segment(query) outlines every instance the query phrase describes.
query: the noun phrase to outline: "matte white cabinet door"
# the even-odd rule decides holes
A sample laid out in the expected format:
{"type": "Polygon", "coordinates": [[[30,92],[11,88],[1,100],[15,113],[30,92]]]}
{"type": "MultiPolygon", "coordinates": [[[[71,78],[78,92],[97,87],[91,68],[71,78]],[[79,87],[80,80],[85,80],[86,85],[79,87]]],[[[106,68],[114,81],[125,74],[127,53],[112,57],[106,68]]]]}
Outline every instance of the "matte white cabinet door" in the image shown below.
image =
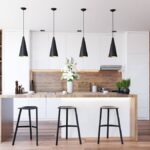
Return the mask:
{"type": "MultiPolygon", "coordinates": [[[[46,98],[29,98],[29,105],[32,106],[37,106],[38,108],[38,119],[41,120],[45,120],[46,116],[46,98]]],[[[35,119],[35,111],[32,111],[32,119],[35,119]]]]}
{"type": "Polygon", "coordinates": [[[138,119],[149,119],[149,32],[128,32],[127,35],[127,62],[126,77],[131,78],[131,85],[130,89],[131,93],[134,93],[138,95],[138,119]]]}
{"type": "MultiPolygon", "coordinates": [[[[18,110],[19,107],[28,106],[29,104],[29,99],[27,98],[14,98],[14,121],[17,121],[18,116],[19,112],[19,108],[18,110]]],[[[25,109],[25,111],[22,111],[21,117],[21,121],[22,120],[24,121],[29,120],[28,117],[28,113],[25,109]]]]}
{"type": "MultiPolygon", "coordinates": [[[[15,98],[14,101],[14,120],[17,121],[19,110],[18,108],[20,107],[27,106],[37,106],[38,108],[38,119],[41,120],[45,120],[46,118],[46,98],[15,98]]],[[[21,120],[24,121],[28,121],[29,119],[28,115],[28,111],[27,110],[23,110],[21,116],[21,120]]],[[[34,120],[35,120],[35,114],[36,114],[35,110],[32,110],[31,113],[31,119],[34,120]]]]}
{"type": "Polygon", "coordinates": [[[46,112],[47,110],[46,115],[47,113],[46,118],[48,120],[57,120],[58,116],[58,108],[61,104],[61,100],[58,98],[47,98],[46,103],[46,112]]]}
{"type": "Polygon", "coordinates": [[[115,40],[117,51],[118,57],[112,58],[108,57],[111,41],[111,34],[105,33],[86,33],[85,38],[88,53],[88,57],[84,58],[79,57],[80,50],[81,46],[82,38],[81,34],[77,33],[57,33],[56,37],[57,39],[57,45],[59,56],[60,57],[54,58],[50,58],[48,54],[49,54],[49,52],[52,35],[50,32],[44,32],[44,33],[37,31],[32,31],[31,36],[31,57],[32,55],[31,64],[31,68],[34,69],[61,69],[64,67],[65,63],[65,58],[69,58],[73,57],[77,64],[77,69],[82,70],[86,69],[85,70],[89,69],[93,70],[98,70],[100,69],[100,65],[112,65],[110,64],[117,65],[125,65],[125,58],[124,54],[126,41],[125,43],[125,33],[117,33],[115,36],[115,40]]]}
{"type": "MultiPolygon", "coordinates": [[[[97,135],[98,130],[99,112],[101,106],[110,105],[115,106],[119,108],[120,122],[121,122],[122,132],[125,137],[131,136],[130,135],[130,98],[114,98],[110,97],[92,98],[85,97],[87,98],[67,98],[61,99],[63,107],[64,106],[75,106],[77,109],[78,117],[80,128],[81,133],[82,137],[96,137],[97,135]]],[[[76,124],[75,115],[75,114],[74,110],[69,110],[68,123],[71,124],[76,124]]],[[[117,121],[116,112],[111,110],[110,115],[110,123],[113,124],[117,124],[117,121]]],[[[69,137],[78,137],[77,130],[76,128],[70,128],[68,134],[69,137]]],[[[116,137],[119,136],[119,132],[118,128],[110,128],[110,136],[116,137]]],[[[66,114],[65,110],[62,110],[61,117],[61,123],[64,124],[65,124],[66,118],[66,114]]],[[[104,125],[107,121],[107,115],[105,109],[103,112],[102,122],[104,125]]],[[[101,131],[101,136],[104,137],[106,136],[106,128],[102,128],[101,131]]],[[[61,130],[61,136],[64,137],[65,137],[65,130],[61,130]]]]}
{"type": "Polygon", "coordinates": [[[34,69],[61,69],[64,65],[65,62],[64,61],[67,56],[66,55],[66,40],[65,35],[57,33],[56,38],[56,40],[58,52],[59,57],[49,57],[50,48],[51,44],[52,37],[52,33],[48,32],[42,32],[44,33],[38,32],[36,32],[32,31],[31,38],[31,57],[32,55],[31,64],[31,68],[34,69]]]}

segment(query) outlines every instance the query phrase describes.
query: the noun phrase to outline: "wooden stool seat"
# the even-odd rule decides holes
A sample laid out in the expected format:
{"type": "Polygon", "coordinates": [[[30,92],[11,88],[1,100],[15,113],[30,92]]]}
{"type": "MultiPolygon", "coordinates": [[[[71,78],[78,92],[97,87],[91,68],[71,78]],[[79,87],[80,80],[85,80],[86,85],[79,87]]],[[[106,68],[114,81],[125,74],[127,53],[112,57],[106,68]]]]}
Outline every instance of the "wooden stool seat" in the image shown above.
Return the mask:
{"type": "Polygon", "coordinates": [[[37,106],[23,106],[25,107],[21,107],[17,109],[28,109],[26,110],[33,109],[37,109],[37,106]]]}
{"type": "Polygon", "coordinates": [[[57,108],[62,109],[76,109],[76,107],[70,106],[60,106],[57,108]]]}
{"type": "Polygon", "coordinates": [[[112,106],[103,106],[100,108],[105,109],[120,109],[118,107],[112,106]]]}

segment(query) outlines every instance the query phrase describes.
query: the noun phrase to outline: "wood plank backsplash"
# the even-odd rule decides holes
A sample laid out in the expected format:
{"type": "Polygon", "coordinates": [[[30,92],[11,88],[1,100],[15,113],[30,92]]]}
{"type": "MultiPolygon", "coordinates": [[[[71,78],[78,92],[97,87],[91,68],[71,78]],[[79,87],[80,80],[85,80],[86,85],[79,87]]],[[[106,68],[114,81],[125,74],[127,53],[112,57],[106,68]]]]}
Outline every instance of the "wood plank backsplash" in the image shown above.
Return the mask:
{"type": "MultiPolygon", "coordinates": [[[[116,82],[120,81],[122,78],[122,73],[117,71],[82,71],[84,72],[79,72],[80,78],[79,80],[74,80],[73,83],[74,87],[74,91],[91,91],[91,86],[93,83],[97,85],[99,88],[103,87],[109,90],[115,90],[116,88],[116,82]]],[[[34,82],[35,91],[38,92],[54,92],[66,90],[66,80],[61,80],[62,71],[45,71],[39,70],[37,71],[31,71],[31,77],[34,82]]]]}

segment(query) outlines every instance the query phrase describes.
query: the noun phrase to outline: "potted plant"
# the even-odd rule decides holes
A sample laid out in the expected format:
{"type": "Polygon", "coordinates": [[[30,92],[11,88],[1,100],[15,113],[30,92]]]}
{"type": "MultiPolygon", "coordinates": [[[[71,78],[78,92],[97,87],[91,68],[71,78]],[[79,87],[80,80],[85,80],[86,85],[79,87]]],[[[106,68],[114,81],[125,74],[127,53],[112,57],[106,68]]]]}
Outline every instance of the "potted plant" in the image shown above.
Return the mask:
{"type": "Polygon", "coordinates": [[[123,93],[128,94],[130,93],[129,86],[130,88],[130,83],[131,83],[130,79],[125,79],[123,80],[122,81],[122,87],[123,93]]]}
{"type": "Polygon", "coordinates": [[[63,70],[62,77],[60,78],[67,80],[67,91],[68,93],[72,93],[73,91],[73,80],[79,79],[79,76],[76,69],[76,63],[75,63],[73,58],[70,59],[70,61],[67,57],[66,59],[65,66],[63,70]]]}
{"type": "Polygon", "coordinates": [[[118,93],[121,93],[122,83],[123,82],[117,82],[116,84],[118,91],[118,93]]]}
{"type": "Polygon", "coordinates": [[[131,80],[129,79],[124,79],[121,81],[116,83],[117,89],[118,87],[118,92],[120,93],[129,94],[130,92],[129,88],[131,83],[131,80]]]}

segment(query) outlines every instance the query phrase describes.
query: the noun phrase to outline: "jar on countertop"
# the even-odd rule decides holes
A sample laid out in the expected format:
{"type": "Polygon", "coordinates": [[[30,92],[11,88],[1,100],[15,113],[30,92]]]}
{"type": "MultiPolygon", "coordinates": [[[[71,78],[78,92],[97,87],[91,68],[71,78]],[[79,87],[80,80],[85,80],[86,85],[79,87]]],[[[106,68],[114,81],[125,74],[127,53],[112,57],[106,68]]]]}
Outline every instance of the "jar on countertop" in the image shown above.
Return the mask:
{"type": "Polygon", "coordinates": [[[92,86],[92,92],[97,92],[97,87],[95,83],[93,83],[92,86]]]}

